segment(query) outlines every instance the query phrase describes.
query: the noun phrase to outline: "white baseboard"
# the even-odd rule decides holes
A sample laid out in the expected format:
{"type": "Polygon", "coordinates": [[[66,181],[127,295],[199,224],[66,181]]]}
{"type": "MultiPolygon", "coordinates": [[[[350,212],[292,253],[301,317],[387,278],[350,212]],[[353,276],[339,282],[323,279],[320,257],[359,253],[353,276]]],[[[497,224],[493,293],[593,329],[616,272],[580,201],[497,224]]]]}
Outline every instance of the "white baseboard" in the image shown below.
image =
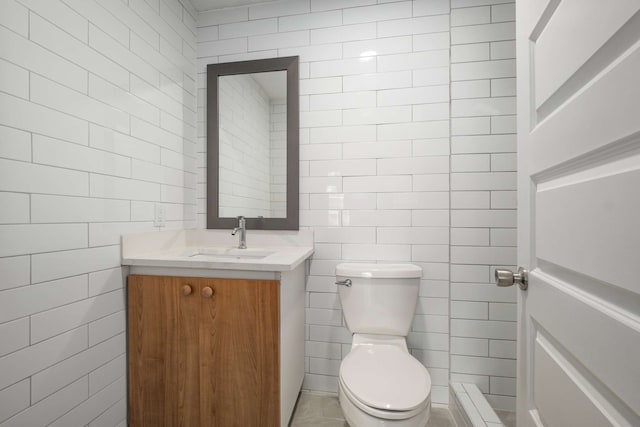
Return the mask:
{"type": "Polygon", "coordinates": [[[504,426],[481,392],[475,384],[461,383],[450,383],[450,401],[449,405],[450,411],[458,427],[504,427],[504,426]]]}

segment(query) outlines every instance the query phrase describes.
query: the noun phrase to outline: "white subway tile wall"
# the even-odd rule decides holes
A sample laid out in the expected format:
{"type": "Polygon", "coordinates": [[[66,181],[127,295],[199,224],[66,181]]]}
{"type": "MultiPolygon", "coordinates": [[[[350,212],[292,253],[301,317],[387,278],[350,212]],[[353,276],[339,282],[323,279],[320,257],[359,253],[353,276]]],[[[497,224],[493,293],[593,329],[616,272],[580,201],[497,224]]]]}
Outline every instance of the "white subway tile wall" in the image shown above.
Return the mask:
{"type": "Polygon", "coordinates": [[[515,61],[514,2],[461,0],[452,2],[451,19],[452,60],[451,71],[451,114],[452,126],[451,149],[451,312],[450,316],[451,338],[451,382],[475,383],[495,408],[515,410],[515,362],[516,316],[515,291],[499,289],[491,283],[495,267],[513,267],[516,261],[515,151],[515,61]]]}
{"type": "MultiPolygon", "coordinates": [[[[282,2],[202,13],[198,19],[198,121],[205,120],[205,64],[273,56],[300,55],[301,147],[300,226],[315,230],[316,252],[312,260],[307,284],[305,389],[336,392],[340,360],[349,352],[351,336],[344,322],[334,283],[335,266],[342,261],[375,262],[414,262],[425,269],[419,306],[410,339],[411,351],[428,367],[434,369],[433,402],[447,404],[449,357],[448,281],[449,277],[449,65],[449,0],[403,1],[382,4],[360,0],[344,2],[311,0],[282,2]]],[[[203,123],[198,123],[199,156],[204,156],[206,144],[203,123]]],[[[198,204],[198,224],[205,227],[205,200],[198,204]]],[[[199,173],[198,197],[204,197],[204,173],[199,173]]],[[[484,96],[490,97],[489,84],[484,96]]]]}
{"type": "Polygon", "coordinates": [[[7,0],[0,15],[0,287],[0,403],[0,425],[116,425],[125,418],[123,277],[119,264],[119,235],[127,232],[153,230],[154,204],[166,206],[168,228],[204,226],[205,208],[204,67],[208,63],[291,55],[300,55],[301,121],[301,226],[315,229],[316,248],[307,285],[306,389],[336,392],[339,361],[349,352],[351,339],[344,323],[333,280],[335,264],[344,261],[413,262],[424,267],[419,302],[409,342],[412,353],[430,369],[434,380],[433,401],[447,403],[448,378],[477,384],[496,408],[514,408],[515,292],[491,285],[492,269],[515,263],[515,61],[513,2],[497,0],[418,0],[376,4],[373,0],[333,1],[288,1],[196,14],[188,2],[170,1],[7,0]]]}
{"type": "Polygon", "coordinates": [[[190,3],[177,0],[131,0],[127,2],[99,0],[7,0],[0,3],[0,426],[75,425],[126,425],[126,365],[124,277],[120,264],[120,237],[123,233],[154,230],[154,204],[165,206],[168,228],[196,227],[196,28],[197,17],[190,3]]]}
{"type": "MultiPolygon", "coordinates": [[[[463,375],[477,381],[498,407],[512,407],[513,386],[514,293],[490,286],[491,268],[515,263],[515,128],[515,79],[513,3],[501,1],[458,1],[451,10],[449,0],[377,2],[373,0],[335,1],[291,1],[206,12],[198,16],[198,113],[199,167],[204,168],[205,64],[210,63],[289,55],[300,55],[301,152],[300,226],[314,229],[316,246],[307,283],[307,325],[305,389],[336,392],[339,361],[348,353],[351,341],[333,283],[335,265],[344,261],[373,262],[412,262],[424,267],[419,303],[408,340],[412,353],[432,371],[434,403],[447,404],[449,371],[459,379],[463,375]]],[[[204,228],[206,208],[202,198],[198,204],[198,224],[204,228]]],[[[204,197],[205,173],[199,174],[198,197],[204,197]]]]}

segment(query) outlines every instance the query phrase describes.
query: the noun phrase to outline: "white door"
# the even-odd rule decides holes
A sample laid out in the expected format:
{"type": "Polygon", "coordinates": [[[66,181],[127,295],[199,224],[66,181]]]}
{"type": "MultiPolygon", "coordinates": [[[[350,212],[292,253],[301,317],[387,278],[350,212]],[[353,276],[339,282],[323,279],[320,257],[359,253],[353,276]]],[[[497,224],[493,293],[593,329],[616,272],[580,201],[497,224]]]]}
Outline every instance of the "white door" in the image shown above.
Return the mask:
{"type": "Polygon", "coordinates": [[[640,426],[640,0],[517,0],[519,203],[519,264],[529,270],[528,290],[519,292],[518,419],[518,427],[544,426],[549,427],[640,426]]]}

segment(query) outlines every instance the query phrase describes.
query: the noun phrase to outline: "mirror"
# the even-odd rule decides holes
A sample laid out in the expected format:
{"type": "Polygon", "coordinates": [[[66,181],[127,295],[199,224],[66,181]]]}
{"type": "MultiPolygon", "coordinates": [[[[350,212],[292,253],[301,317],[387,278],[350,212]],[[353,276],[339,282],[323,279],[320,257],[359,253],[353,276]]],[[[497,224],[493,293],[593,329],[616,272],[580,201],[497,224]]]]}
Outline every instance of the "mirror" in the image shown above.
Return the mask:
{"type": "Polygon", "coordinates": [[[219,167],[218,174],[218,208],[220,217],[235,217],[242,215],[246,217],[285,218],[286,214],[286,71],[275,71],[271,72],[218,76],[218,101],[219,105],[218,142],[219,167]]]}
{"type": "Polygon", "coordinates": [[[299,228],[298,208],[299,200],[299,135],[298,56],[207,65],[207,228],[232,228],[237,226],[237,216],[246,216],[247,229],[295,230],[299,228]]]}

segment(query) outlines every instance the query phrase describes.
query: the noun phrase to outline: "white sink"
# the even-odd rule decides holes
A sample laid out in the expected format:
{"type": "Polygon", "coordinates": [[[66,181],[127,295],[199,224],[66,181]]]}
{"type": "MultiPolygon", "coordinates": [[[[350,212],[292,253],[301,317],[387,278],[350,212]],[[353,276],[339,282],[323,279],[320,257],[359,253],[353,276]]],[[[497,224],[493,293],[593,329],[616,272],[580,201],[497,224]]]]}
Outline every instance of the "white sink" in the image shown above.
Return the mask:
{"type": "Polygon", "coordinates": [[[255,248],[242,249],[234,248],[219,248],[212,247],[208,248],[201,248],[194,250],[188,251],[185,256],[192,259],[212,260],[219,259],[223,259],[252,260],[261,259],[274,254],[276,252],[270,250],[255,248]]]}
{"type": "MultiPolygon", "coordinates": [[[[216,277],[221,277],[228,270],[252,272],[242,277],[249,278],[254,277],[256,272],[279,272],[292,271],[313,253],[313,234],[312,230],[288,231],[275,231],[251,230],[248,249],[238,249],[238,238],[230,234],[229,230],[212,230],[188,229],[125,235],[122,239],[122,265],[141,267],[138,273],[143,274],[145,268],[178,268],[199,269],[198,274],[206,276],[207,272],[215,272],[216,277]]],[[[181,273],[188,275],[186,270],[181,273]]]]}

